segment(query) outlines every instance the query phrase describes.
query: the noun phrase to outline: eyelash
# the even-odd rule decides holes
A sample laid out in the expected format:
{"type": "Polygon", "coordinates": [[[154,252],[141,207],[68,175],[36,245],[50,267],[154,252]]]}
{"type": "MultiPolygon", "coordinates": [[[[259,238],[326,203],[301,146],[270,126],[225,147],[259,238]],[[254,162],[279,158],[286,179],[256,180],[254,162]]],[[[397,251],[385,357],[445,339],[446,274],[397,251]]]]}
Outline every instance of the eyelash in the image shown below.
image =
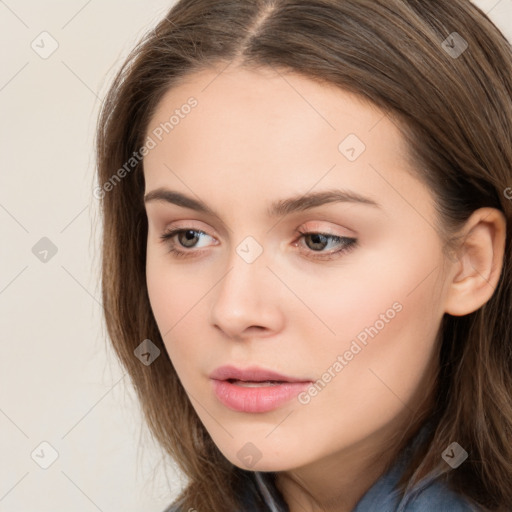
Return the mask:
{"type": "MultiPolygon", "coordinates": [[[[344,242],[344,246],[332,252],[324,254],[322,253],[318,256],[312,256],[312,259],[321,260],[331,260],[356,248],[358,244],[358,240],[354,238],[340,236],[313,231],[306,231],[296,230],[302,236],[299,238],[309,235],[320,235],[337,243],[344,242]]],[[[191,253],[195,252],[200,255],[203,251],[183,250],[176,249],[176,242],[168,242],[176,235],[180,233],[190,231],[208,236],[204,231],[191,228],[177,228],[175,229],[171,229],[163,233],[160,237],[162,243],[168,243],[170,247],[168,252],[179,258],[193,257],[191,253]]],[[[314,254],[317,251],[309,251],[314,254]]]]}

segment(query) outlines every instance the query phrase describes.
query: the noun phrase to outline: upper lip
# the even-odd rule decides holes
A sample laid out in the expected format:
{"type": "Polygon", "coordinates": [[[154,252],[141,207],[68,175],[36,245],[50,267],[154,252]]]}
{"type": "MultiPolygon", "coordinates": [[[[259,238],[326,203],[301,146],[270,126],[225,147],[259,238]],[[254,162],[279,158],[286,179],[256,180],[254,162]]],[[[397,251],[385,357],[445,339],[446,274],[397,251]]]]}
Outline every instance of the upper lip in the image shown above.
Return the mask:
{"type": "Polygon", "coordinates": [[[312,382],[308,379],[296,378],[280,374],[280,373],[255,366],[253,366],[243,369],[230,365],[227,365],[216,368],[210,375],[210,379],[221,380],[227,380],[231,379],[252,382],[274,381],[299,382],[312,382]]]}

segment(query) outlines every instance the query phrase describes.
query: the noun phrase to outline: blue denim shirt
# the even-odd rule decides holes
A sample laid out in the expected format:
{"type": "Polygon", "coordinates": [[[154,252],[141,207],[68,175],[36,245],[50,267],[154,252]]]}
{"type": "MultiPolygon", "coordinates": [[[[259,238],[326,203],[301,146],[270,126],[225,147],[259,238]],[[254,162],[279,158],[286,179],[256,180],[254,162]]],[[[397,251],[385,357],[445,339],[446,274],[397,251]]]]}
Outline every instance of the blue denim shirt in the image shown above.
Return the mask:
{"type": "MultiPolygon", "coordinates": [[[[399,495],[395,487],[398,482],[408,460],[411,447],[420,442],[428,432],[429,424],[425,424],[419,432],[398,458],[396,463],[385,474],[380,477],[358,502],[352,512],[476,512],[480,510],[469,503],[461,496],[453,492],[440,480],[436,474],[429,474],[414,486],[406,490],[403,498],[399,500],[399,495]]],[[[289,512],[289,508],[275,486],[272,474],[257,471],[250,474],[246,488],[241,490],[243,508],[236,512],[289,512]],[[255,504],[263,500],[266,505],[255,504]]],[[[176,506],[168,509],[163,512],[188,512],[176,506]]]]}

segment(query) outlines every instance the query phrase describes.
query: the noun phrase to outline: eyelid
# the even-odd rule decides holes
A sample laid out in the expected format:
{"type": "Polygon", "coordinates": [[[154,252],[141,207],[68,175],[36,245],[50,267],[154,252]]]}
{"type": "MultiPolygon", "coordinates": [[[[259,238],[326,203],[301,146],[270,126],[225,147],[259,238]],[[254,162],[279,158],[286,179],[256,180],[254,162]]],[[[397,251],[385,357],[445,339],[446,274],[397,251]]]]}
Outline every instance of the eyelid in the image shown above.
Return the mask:
{"type": "Polygon", "coordinates": [[[184,220],[180,221],[175,221],[171,223],[167,223],[164,227],[157,231],[164,232],[179,230],[192,230],[196,231],[201,232],[211,237],[218,238],[220,236],[216,230],[212,228],[208,225],[199,221],[193,221],[184,220]],[[207,226],[202,228],[201,225],[207,226]],[[197,224],[201,224],[198,226],[197,224]]]}
{"type": "Polygon", "coordinates": [[[339,226],[334,230],[330,228],[326,228],[324,225],[325,223],[334,224],[326,220],[321,223],[317,221],[311,221],[304,224],[297,229],[301,231],[314,232],[328,234],[334,236],[349,238],[358,238],[358,233],[351,229],[343,226],[339,226]],[[341,234],[338,230],[342,230],[341,234]]]}

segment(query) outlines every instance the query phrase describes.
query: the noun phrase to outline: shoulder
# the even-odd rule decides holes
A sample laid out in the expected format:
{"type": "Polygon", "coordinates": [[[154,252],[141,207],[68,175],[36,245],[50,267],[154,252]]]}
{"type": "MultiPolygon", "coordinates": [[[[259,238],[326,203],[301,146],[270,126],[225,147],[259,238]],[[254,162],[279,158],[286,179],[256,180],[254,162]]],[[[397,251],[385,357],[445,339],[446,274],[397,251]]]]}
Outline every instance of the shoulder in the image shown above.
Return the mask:
{"type": "Polygon", "coordinates": [[[398,508],[396,512],[478,512],[481,510],[470,503],[462,496],[453,491],[442,481],[436,479],[424,486],[421,486],[411,493],[407,495],[398,508]]]}

